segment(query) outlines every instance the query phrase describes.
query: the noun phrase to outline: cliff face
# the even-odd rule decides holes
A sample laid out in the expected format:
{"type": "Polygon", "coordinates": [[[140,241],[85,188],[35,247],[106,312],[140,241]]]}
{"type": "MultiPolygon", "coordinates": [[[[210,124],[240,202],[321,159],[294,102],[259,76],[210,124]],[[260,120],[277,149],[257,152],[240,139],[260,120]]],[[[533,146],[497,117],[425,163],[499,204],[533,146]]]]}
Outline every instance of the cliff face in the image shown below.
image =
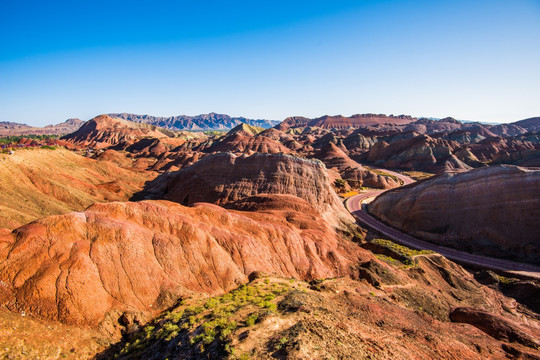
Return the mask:
{"type": "Polygon", "coordinates": [[[271,154],[257,154],[247,157],[238,157],[229,153],[221,153],[208,156],[189,167],[181,170],[169,181],[165,195],[165,199],[188,205],[200,202],[209,202],[221,205],[254,195],[261,194],[287,194],[296,196],[305,200],[312,205],[331,225],[338,226],[343,222],[348,223],[354,221],[332,189],[323,163],[317,160],[308,160],[286,155],[271,154]]]}
{"type": "Polygon", "coordinates": [[[540,233],[538,229],[538,219],[540,219],[540,168],[523,168],[512,166],[498,166],[477,169],[464,173],[452,175],[448,174],[387,192],[376,199],[369,207],[370,212],[390,225],[435,243],[496,257],[513,256],[529,262],[540,263],[540,233]]]}
{"type": "Polygon", "coordinates": [[[106,315],[119,316],[124,312],[151,314],[168,306],[181,296],[197,293],[217,294],[231,289],[248,280],[247,276],[254,271],[261,271],[305,280],[350,275],[352,267],[359,259],[368,260],[373,257],[351,242],[340,239],[305,200],[285,195],[276,211],[272,211],[274,206],[263,199],[250,199],[251,206],[264,206],[264,213],[231,211],[209,204],[200,204],[190,208],[166,201],[146,201],[135,203],[122,203],[96,204],[82,212],[44,218],[10,232],[0,230],[0,277],[3,287],[0,300],[4,305],[39,317],[68,323],[94,326],[103,321],[106,315]]]}

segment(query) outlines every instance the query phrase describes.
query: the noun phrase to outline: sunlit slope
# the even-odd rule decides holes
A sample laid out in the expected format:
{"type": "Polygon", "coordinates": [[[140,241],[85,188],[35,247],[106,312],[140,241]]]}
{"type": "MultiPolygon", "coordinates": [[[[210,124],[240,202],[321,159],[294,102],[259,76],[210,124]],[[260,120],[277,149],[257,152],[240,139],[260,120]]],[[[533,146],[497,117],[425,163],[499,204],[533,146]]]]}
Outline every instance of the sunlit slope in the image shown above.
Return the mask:
{"type": "Polygon", "coordinates": [[[0,154],[0,227],[15,228],[41,217],[81,210],[95,202],[102,202],[128,200],[132,193],[140,189],[146,180],[152,177],[151,173],[136,172],[122,169],[110,162],[93,160],[63,149],[50,150],[46,149],[18,150],[12,155],[0,154]]]}

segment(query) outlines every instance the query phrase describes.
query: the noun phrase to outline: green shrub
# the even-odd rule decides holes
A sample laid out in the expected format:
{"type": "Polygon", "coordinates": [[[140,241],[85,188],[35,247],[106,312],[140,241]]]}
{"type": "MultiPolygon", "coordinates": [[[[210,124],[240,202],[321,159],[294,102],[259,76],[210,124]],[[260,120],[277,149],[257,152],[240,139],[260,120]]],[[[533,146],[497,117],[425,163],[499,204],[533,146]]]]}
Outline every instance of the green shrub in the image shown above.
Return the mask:
{"type": "Polygon", "coordinates": [[[251,313],[246,319],[246,326],[250,327],[255,325],[256,322],[259,316],[257,313],[251,313]]]}

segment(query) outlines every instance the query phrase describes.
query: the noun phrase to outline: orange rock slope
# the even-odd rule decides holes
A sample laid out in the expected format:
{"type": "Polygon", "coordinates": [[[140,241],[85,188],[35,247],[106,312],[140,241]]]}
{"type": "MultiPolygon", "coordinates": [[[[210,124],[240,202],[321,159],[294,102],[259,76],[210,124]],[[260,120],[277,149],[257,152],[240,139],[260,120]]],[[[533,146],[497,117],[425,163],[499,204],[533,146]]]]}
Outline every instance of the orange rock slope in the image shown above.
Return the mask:
{"type": "MultiPolygon", "coordinates": [[[[96,325],[103,321],[107,313],[113,316],[127,312],[150,314],[171,305],[178,297],[200,292],[215,294],[227,291],[244,282],[251,272],[258,271],[303,279],[324,278],[351,274],[353,265],[361,259],[370,259],[371,255],[349,241],[342,240],[320,217],[313,207],[301,199],[285,196],[278,211],[270,211],[271,203],[263,212],[244,212],[228,210],[209,204],[197,204],[190,208],[167,201],[145,201],[137,203],[123,203],[95,204],[85,211],[44,218],[10,232],[0,232],[0,259],[0,279],[5,287],[1,295],[3,304],[11,309],[23,310],[38,317],[74,324],[96,325]],[[301,212],[292,206],[287,210],[287,204],[301,204],[301,212]]],[[[252,201],[256,203],[265,203],[264,198],[252,201]]]]}

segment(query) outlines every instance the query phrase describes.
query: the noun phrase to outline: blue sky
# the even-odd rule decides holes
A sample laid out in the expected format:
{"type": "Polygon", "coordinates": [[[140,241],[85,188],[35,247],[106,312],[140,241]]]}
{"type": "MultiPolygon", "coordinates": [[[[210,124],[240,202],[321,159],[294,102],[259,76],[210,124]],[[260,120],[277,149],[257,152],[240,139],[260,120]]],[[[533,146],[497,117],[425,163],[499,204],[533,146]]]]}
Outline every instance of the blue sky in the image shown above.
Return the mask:
{"type": "Polygon", "coordinates": [[[0,121],[22,122],[40,126],[76,117],[86,120],[101,113],[126,112],[164,116],[215,112],[238,116],[281,120],[292,115],[315,117],[327,114],[381,113],[439,117],[450,116],[460,119],[493,122],[509,122],[540,115],[540,1],[445,1],[202,1],[49,1],[1,0],[0,5],[0,121]]]}

